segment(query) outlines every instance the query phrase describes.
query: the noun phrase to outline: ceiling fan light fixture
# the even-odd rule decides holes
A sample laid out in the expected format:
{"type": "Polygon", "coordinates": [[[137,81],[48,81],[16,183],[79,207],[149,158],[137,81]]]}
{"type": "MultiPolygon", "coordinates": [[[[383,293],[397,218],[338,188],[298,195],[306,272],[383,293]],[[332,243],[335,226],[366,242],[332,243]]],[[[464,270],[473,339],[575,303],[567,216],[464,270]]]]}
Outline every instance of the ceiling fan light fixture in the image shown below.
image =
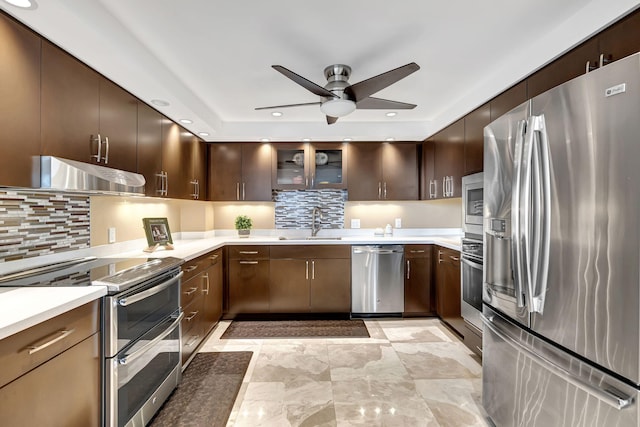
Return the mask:
{"type": "Polygon", "coordinates": [[[37,7],[37,3],[33,0],[5,0],[5,2],[14,6],[24,9],[36,9],[37,7]]]}
{"type": "Polygon", "coordinates": [[[351,113],[356,110],[356,105],[354,101],[343,99],[331,99],[326,101],[320,106],[320,110],[326,115],[332,117],[342,117],[347,115],[351,113]]]}
{"type": "Polygon", "coordinates": [[[283,113],[278,111],[274,111],[276,112],[272,112],[271,115],[274,117],[279,117],[283,116],[283,113]]]}
{"type": "Polygon", "coordinates": [[[395,112],[390,111],[392,112],[387,112],[385,115],[388,117],[393,117],[397,115],[397,113],[395,112]]]}

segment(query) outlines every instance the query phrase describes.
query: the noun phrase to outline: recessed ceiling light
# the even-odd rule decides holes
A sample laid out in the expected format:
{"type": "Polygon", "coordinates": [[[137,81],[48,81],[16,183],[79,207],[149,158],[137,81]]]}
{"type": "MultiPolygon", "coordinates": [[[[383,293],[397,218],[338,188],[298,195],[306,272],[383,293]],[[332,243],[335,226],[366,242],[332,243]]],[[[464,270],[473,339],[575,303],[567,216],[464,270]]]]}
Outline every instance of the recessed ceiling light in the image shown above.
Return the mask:
{"type": "Polygon", "coordinates": [[[385,141],[389,142],[393,142],[395,139],[392,137],[388,137],[390,138],[386,138],[385,141]]]}
{"type": "Polygon", "coordinates": [[[37,4],[35,0],[5,0],[5,2],[17,7],[19,7],[25,9],[35,9],[37,8],[37,4]]]}
{"type": "Polygon", "coordinates": [[[187,124],[192,124],[193,122],[192,120],[188,119],[179,119],[180,123],[187,124]]]}
{"type": "Polygon", "coordinates": [[[263,142],[268,142],[271,140],[268,138],[261,138],[260,141],[263,142]]]}
{"type": "Polygon", "coordinates": [[[164,107],[169,106],[170,104],[169,102],[161,99],[152,99],[151,102],[152,104],[157,106],[164,107]]]}
{"type": "Polygon", "coordinates": [[[345,138],[344,137],[343,142],[348,142],[352,141],[352,138],[345,138]]]}
{"type": "Polygon", "coordinates": [[[274,117],[280,117],[284,114],[282,112],[276,111],[274,112],[273,112],[270,114],[274,117]]]}
{"type": "Polygon", "coordinates": [[[305,142],[309,142],[312,140],[309,138],[303,138],[302,141],[305,142]]]}
{"type": "Polygon", "coordinates": [[[211,135],[207,132],[199,132],[198,135],[202,136],[206,136],[204,137],[211,135]]]}
{"type": "Polygon", "coordinates": [[[395,112],[387,112],[385,115],[388,117],[393,117],[397,115],[397,113],[395,112]]]}

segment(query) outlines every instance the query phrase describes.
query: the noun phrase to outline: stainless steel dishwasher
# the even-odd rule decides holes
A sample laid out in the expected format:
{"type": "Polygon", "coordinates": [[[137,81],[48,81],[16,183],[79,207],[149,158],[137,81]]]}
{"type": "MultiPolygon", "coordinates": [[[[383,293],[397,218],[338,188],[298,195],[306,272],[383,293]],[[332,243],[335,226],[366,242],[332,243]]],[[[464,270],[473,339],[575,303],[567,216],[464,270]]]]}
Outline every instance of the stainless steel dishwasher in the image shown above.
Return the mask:
{"type": "Polygon", "coordinates": [[[404,310],[404,249],[403,245],[369,245],[365,246],[352,246],[352,278],[351,285],[352,305],[351,309],[353,317],[378,316],[386,316],[401,315],[404,310]]]}

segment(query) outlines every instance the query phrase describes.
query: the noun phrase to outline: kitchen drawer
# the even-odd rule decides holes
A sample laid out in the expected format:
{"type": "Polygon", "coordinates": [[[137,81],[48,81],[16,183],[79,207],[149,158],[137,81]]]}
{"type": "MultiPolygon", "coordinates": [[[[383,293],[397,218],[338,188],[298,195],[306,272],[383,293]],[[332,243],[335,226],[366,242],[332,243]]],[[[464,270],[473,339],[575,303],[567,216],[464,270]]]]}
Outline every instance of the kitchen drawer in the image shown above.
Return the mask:
{"type": "Polygon", "coordinates": [[[423,258],[431,256],[431,245],[404,245],[404,252],[405,258],[423,258]]]}
{"type": "Polygon", "coordinates": [[[350,245],[285,245],[281,246],[270,246],[270,257],[273,259],[330,259],[340,259],[344,258],[349,259],[351,250],[350,245]]]}
{"type": "Polygon", "coordinates": [[[0,387],[10,382],[40,365],[99,331],[99,321],[100,299],[91,302],[10,336],[0,341],[0,387]]]}
{"type": "Polygon", "coordinates": [[[437,263],[450,263],[459,264],[460,252],[455,250],[439,246],[437,248],[437,263]]]}
{"type": "Polygon", "coordinates": [[[194,277],[190,279],[181,282],[181,297],[180,304],[183,308],[187,306],[193,302],[197,298],[202,294],[202,277],[194,277]]]}
{"type": "Polygon", "coordinates": [[[198,293],[198,297],[194,299],[191,303],[183,307],[184,316],[181,322],[182,329],[182,333],[184,334],[190,331],[196,325],[200,324],[203,317],[204,311],[203,313],[204,306],[203,302],[204,300],[199,291],[198,293]]]}
{"type": "Polygon", "coordinates": [[[470,323],[465,322],[464,337],[463,343],[472,351],[479,356],[482,357],[482,331],[478,330],[475,326],[468,324],[470,323]]]}
{"type": "Polygon", "coordinates": [[[192,356],[204,338],[203,308],[202,299],[199,299],[185,309],[184,317],[181,322],[182,330],[182,362],[183,368],[192,356]]]}
{"type": "Polygon", "coordinates": [[[269,258],[270,254],[270,247],[265,245],[265,246],[258,245],[246,246],[243,245],[239,246],[228,246],[228,253],[229,259],[265,259],[269,258]]]}
{"type": "Polygon", "coordinates": [[[187,281],[192,278],[204,271],[220,258],[220,253],[216,253],[219,251],[214,251],[207,254],[186,262],[182,266],[182,270],[184,274],[182,280],[183,282],[187,281]]]}

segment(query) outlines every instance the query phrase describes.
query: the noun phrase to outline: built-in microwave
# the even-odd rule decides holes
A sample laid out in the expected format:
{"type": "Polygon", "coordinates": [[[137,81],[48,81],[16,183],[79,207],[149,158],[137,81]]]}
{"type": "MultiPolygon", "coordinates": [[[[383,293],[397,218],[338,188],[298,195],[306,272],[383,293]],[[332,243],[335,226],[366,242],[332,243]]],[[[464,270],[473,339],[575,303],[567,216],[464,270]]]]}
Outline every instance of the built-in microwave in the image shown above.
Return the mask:
{"type": "Polygon", "coordinates": [[[464,233],[475,234],[473,235],[482,236],[483,220],[483,172],[462,177],[462,194],[463,214],[462,223],[464,233]]]}

